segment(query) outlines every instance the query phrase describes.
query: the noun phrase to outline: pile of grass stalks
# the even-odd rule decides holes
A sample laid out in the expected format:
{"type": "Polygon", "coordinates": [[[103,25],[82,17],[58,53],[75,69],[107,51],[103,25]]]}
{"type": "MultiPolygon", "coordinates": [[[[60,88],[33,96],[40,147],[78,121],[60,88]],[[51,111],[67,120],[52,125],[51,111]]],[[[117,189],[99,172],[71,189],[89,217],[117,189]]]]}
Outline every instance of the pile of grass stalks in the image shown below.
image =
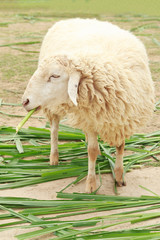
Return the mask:
{"type": "Polygon", "coordinates": [[[160,196],[123,197],[117,196],[111,196],[88,194],[81,194],[75,193],[71,194],[59,192],[57,196],[60,200],[39,200],[26,198],[4,197],[0,197],[0,209],[6,211],[0,215],[1,220],[5,219],[5,223],[0,224],[0,232],[17,228],[24,229],[28,229],[28,233],[23,233],[15,236],[19,240],[32,239],[40,237],[47,234],[52,233],[53,237],[48,236],[48,240],[56,239],[58,240],[67,239],[65,240],[76,239],[81,240],[94,239],[98,240],[103,239],[131,239],[135,240],[139,239],[143,240],[150,239],[160,239],[160,223],[156,224],[144,225],[144,221],[160,218],[160,212],[157,211],[160,207],[160,196]],[[112,210],[116,210],[121,209],[120,213],[113,213],[112,210]],[[81,220],[77,220],[77,215],[81,215],[81,220]],[[134,226],[138,223],[143,224],[143,225],[134,226]],[[122,226],[120,231],[117,226],[122,226]],[[93,217],[93,213],[96,213],[96,217],[93,217]],[[126,224],[129,228],[127,229],[124,227],[126,224]],[[110,230],[113,226],[115,230],[110,230]],[[126,210],[129,208],[133,208],[130,210],[126,210]],[[103,215],[99,213],[103,211],[103,215]],[[157,210],[154,212],[150,210],[157,210]],[[40,229],[36,230],[38,226],[40,229]],[[87,217],[91,214],[91,217],[87,217]]]}
{"type": "MultiPolygon", "coordinates": [[[[14,188],[27,186],[43,182],[51,181],[59,179],[77,176],[77,180],[73,181],[76,183],[86,176],[88,167],[87,154],[87,145],[84,134],[80,130],[74,129],[64,125],[60,125],[59,134],[59,140],[62,140],[59,145],[59,166],[49,166],[50,142],[50,131],[46,128],[40,128],[30,127],[27,129],[22,129],[16,134],[15,128],[9,127],[0,127],[0,189],[14,188]]],[[[124,157],[124,173],[125,173],[132,168],[136,168],[143,164],[159,164],[160,161],[158,157],[160,153],[160,130],[151,134],[136,134],[128,140],[126,140],[125,150],[129,151],[127,156],[124,157]]],[[[98,156],[96,168],[97,173],[107,173],[112,172],[114,178],[115,151],[115,147],[110,147],[99,140],[99,143],[101,151],[101,156],[98,156]]]]}

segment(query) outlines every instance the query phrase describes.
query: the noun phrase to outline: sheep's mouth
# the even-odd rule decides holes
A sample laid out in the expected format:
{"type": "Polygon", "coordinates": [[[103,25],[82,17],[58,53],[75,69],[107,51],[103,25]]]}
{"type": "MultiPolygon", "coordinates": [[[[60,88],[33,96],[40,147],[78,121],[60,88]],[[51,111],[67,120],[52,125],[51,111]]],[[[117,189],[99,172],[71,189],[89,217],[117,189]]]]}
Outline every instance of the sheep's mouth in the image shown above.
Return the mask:
{"type": "Polygon", "coordinates": [[[41,110],[41,106],[39,106],[35,109],[35,113],[39,112],[41,110]]]}
{"type": "Polygon", "coordinates": [[[40,110],[41,108],[41,106],[39,106],[36,108],[36,112],[40,110]]]}
{"type": "Polygon", "coordinates": [[[39,112],[41,110],[41,106],[38,106],[38,107],[30,109],[26,109],[27,111],[28,112],[34,109],[35,109],[35,113],[39,112]]]}

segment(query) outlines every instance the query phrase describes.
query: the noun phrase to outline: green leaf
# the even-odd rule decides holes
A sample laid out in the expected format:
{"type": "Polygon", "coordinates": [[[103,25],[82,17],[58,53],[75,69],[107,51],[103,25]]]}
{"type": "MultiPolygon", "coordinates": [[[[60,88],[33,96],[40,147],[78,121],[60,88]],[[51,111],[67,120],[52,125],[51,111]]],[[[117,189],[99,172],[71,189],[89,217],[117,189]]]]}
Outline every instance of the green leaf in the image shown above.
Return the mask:
{"type": "Polygon", "coordinates": [[[20,139],[16,138],[18,139],[15,139],[16,147],[19,153],[24,153],[24,150],[21,142],[20,139]]]}
{"type": "Polygon", "coordinates": [[[72,227],[72,225],[70,224],[59,224],[61,225],[57,225],[53,227],[52,225],[52,227],[48,227],[44,229],[38,230],[31,232],[23,234],[17,235],[16,236],[18,240],[23,240],[33,238],[35,237],[44,235],[48,233],[53,233],[53,232],[68,228],[72,227]]]}

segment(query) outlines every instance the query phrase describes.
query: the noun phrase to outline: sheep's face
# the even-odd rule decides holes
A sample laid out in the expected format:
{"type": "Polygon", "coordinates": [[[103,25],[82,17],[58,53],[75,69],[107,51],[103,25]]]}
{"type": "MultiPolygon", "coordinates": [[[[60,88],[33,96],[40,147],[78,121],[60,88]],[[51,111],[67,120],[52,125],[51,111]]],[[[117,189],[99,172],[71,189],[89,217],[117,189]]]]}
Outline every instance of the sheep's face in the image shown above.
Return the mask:
{"type": "Polygon", "coordinates": [[[45,107],[49,105],[53,107],[57,107],[61,104],[66,103],[70,96],[70,98],[75,105],[77,104],[76,99],[78,84],[79,83],[75,83],[74,79],[80,79],[79,75],[80,74],[70,73],[69,68],[66,64],[66,66],[61,62],[54,59],[50,60],[44,60],[39,66],[31,78],[26,89],[22,99],[23,105],[27,111],[29,111],[34,108],[43,107],[45,107]]]}

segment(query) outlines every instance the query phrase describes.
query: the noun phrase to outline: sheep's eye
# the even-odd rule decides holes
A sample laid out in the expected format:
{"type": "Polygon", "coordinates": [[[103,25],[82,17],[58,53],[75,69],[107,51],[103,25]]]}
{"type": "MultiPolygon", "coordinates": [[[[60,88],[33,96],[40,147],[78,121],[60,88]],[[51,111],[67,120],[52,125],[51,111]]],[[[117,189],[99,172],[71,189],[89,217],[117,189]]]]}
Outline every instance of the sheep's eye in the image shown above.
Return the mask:
{"type": "Polygon", "coordinates": [[[61,75],[54,74],[49,77],[49,81],[51,81],[52,77],[54,79],[55,78],[59,78],[60,76],[61,75]]]}

